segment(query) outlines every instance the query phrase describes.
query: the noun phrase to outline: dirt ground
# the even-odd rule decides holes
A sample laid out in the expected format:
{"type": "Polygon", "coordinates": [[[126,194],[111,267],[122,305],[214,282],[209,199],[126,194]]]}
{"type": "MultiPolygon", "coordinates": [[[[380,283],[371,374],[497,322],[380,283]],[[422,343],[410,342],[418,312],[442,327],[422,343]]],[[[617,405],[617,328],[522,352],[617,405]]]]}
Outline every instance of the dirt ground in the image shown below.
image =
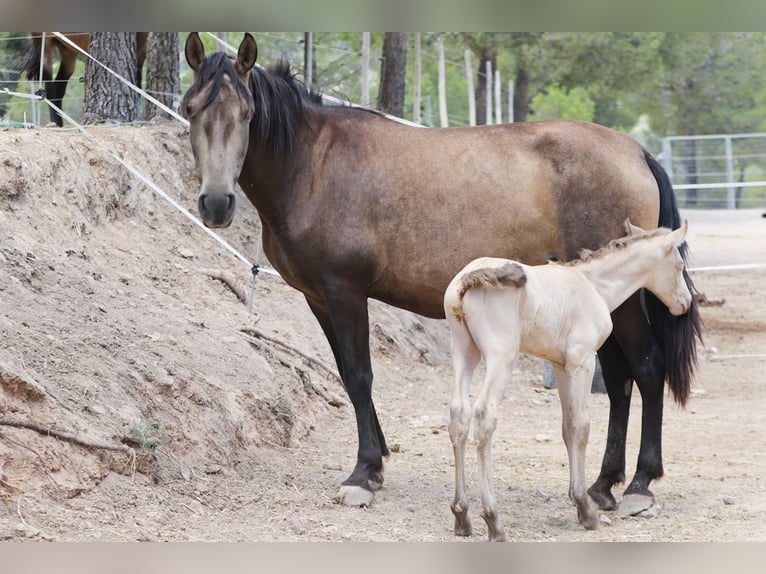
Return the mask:
{"type": "MultiPolygon", "coordinates": [[[[367,510],[338,506],[332,499],[355,460],[356,434],[352,409],[339,383],[321,365],[333,365],[330,350],[301,296],[276,278],[261,273],[256,282],[252,311],[208,271],[227,272],[250,288],[250,270],[106,156],[92,140],[74,131],[5,129],[0,140],[0,540],[75,541],[454,541],[450,503],[453,485],[452,451],[446,430],[448,385],[451,377],[447,325],[372,302],[371,315],[375,402],[392,454],[386,465],[386,485],[367,510]]],[[[493,452],[498,505],[511,541],[766,541],[766,323],[765,270],[695,272],[696,287],[713,303],[702,309],[706,330],[693,397],[685,410],[666,400],[663,447],[666,476],[653,486],[661,512],[654,518],[623,517],[606,512],[603,527],[594,533],[583,530],[567,497],[568,473],[557,394],[543,388],[541,362],[524,357],[502,404],[493,452]]],[[[95,128],[94,133],[194,213],[196,186],[187,135],[179,127],[95,128]]],[[[766,221],[759,210],[687,212],[692,267],[766,261],[766,221]]],[[[257,258],[257,213],[243,201],[233,226],[220,234],[250,259],[257,258]]],[[[593,395],[587,476],[595,479],[604,447],[608,406],[605,395],[593,395]]],[[[487,537],[479,509],[475,456],[471,451],[467,464],[475,542],[487,537]]],[[[637,456],[641,398],[635,392],[628,447],[629,475],[637,456]]]]}

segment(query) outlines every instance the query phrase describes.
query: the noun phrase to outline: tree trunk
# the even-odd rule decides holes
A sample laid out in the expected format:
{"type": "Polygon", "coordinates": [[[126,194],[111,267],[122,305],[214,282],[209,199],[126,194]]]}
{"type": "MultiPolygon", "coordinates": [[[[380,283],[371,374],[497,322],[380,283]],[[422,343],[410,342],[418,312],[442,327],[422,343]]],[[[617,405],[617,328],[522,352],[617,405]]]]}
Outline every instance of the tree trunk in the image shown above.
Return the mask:
{"type": "MultiPolygon", "coordinates": [[[[175,101],[179,93],[179,73],[178,32],[151,32],[148,37],[147,44],[147,72],[146,89],[152,96],[171,109],[175,109],[175,101]]],[[[146,102],[145,119],[166,118],[171,117],[151,102],[146,102]]]]}
{"type": "Polygon", "coordinates": [[[519,61],[516,68],[516,72],[514,80],[514,95],[513,99],[514,119],[515,122],[521,122],[526,121],[529,107],[529,91],[530,75],[526,67],[523,62],[519,61]]]}
{"type": "MultiPolygon", "coordinates": [[[[90,59],[86,60],[84,101],[82,119],[84,123],[119,122],[130,122],[137,119],[139,109],[138,94],[100,65],[90,59]]],[[[90,36],[89,52],[91,56],[122,77],[132,81],[136,76],[136,32],[92,32],[90,36]]]]}
{"type": "Polygon", "coordinates": [[[378,110],[403,118],[404,109],[406,74],[408,32],[386,32],[384,38],[381,68],[381,80],[378,97],[377,106],[378,110]]]}
{"type": "Polygon", "coordinates": [[[497,53],[495,48],[484,46],[477,55],[479,58],[479,63],[477,71],[477,80],[475,86],[476,118],[477,125],[484,125],[488,123],[485,103],[487,98],[486,63],[488,60],[491,64],[491,70],[497,69],[497,53]]]}

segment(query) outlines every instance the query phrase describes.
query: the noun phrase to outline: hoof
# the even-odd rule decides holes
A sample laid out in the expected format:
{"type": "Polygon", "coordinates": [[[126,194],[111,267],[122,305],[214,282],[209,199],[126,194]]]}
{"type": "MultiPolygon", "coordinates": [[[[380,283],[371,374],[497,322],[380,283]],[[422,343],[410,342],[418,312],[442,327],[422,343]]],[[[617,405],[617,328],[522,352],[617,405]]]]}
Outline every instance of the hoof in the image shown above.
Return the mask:
{"type": "Polygon", "coordinates": [[[470,520],[466,514],[461,516],[455,516],[454,531],[455,536],[468,537],[472,536],[472,526],[470,520]]]}
{"type": "Polygon", "coordinates": [[[347,506],[358,507],[369,507],[374,500],[375,494],[371,491],[358,486],[350,485],[343,485],[334,499],[334,502],[347,506]]]}
{"type": "Polygon", "coordinates": [[[588,499],[582,504],[578,504],[577,508],[578,522],[587,530],[595,530],[599,529],[601,522],[599,515],[590,499],[588,499]]]}
{"type": "Polygon", "coordinates": [[[368,480],[368,484],[370,488],[373,492],[376,492],[383,488],[384,479],[383,478],[383,474],[380,472],[371,474],[368,480]]]}
{"type": "Polygon", "coordinates": [[[600,510],[607,511],[612,511],[617,508],[617,504],[616,500],[609,490],[602,491],[593,486],[588,491],[588,493],[600,510]]]}
{"type": "Polygon", "coordinates": [[[625,494],[619,506],[618,511],[618,516],[636,516],[653,517],[659,514],[659,509],[655,515],[650,510],[656,506],[654,496],[641,494],[625,494]]]}

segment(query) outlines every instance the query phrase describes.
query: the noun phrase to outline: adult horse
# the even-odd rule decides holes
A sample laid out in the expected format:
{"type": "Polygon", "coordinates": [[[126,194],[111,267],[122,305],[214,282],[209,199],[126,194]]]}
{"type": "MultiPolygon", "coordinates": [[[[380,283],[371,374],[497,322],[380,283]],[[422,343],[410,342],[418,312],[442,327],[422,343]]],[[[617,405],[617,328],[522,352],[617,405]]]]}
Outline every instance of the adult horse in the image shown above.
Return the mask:
{"type": "MultiPolygon", "coordinates": [[[[32,47],[25,70],[27,79],[34,81],[40,80],[40,73],[41,53],[43,62],[42,79],[44,83],[46,98],[60,108],[67,88],[67,84],[74,71],[76,62],[81,52],[50,32],[31,32],[32,47]],[[58,51],[60,60],[58,72],[54,82],[52,78],[54,51],[58,51]]],[[[135,83],[140,87],[143,66],[146,55],[146,44],[148,33],[139,31],[136,35],[136,74],[135,83]]],[[[67,32],[62,34],[81,49],[87,52],[89,46],[90,32],[67,32]]],[[[50,119],[59,127],[63,127],[63,120],[58,112],[50,107],[50,119]]]]}
{"type": "MultiPolygon", "coordinates": [[[[642,228],[679,227],[680,219],[669,179],[657,161],[630,137],[591,123],[560,121],[449,129],[426,129],[404,126],[377,113],[346,106],[326,106],[294,78],[286,63],[271,71],[254,68],[258,50],[253,36],[246,34],[234,59],[220,52],[206,57],[199,35],[191,33],[184,50],[195,77],[180,106],[190,121],[190,139],[201,183],[197,205],[203,222],[210,227],[228,227],[234,214],[236,182],[260,213],[265,253],[286,282],[302,292],[327,337],[355,412],[358,432],[357,464],[342,485],[336,500],[349,505],[368,505],[383,482],[383,457],[390,454],[373,405],[367,302],[370,297],[428,317],[443,318],[443,295],[450,280],[466,263],[479,256],[504,257],[532,265],[575,258],[581,248],[597,249],[622,233],[626,218],[642,228]]],[[[680,405],[687,400],[696,359],[695,337],[701,332],[698,311],[694,305],[684,317],[674,318],[656,298],[645,294],[646,315],[638,292],[613,313],[614,331],[599,353],[611,406],[608,439],[600,475],[588,491],[603,510],[617,508],[611,486],[625,479],[625,443],[633,379],[643,398],[642,437],[636,473],[624,493],[645,506],[653,504],[650,481],[662,475],[661,432],[664,380],[680,405]]]]}

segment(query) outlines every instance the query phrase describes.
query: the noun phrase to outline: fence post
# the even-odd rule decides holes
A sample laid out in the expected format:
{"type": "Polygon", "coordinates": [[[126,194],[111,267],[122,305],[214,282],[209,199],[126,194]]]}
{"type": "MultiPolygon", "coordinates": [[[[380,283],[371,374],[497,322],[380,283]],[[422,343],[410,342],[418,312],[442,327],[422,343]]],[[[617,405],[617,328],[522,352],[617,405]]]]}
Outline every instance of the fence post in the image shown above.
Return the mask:
{"type": "Polygon", "coordinates": [[[361,105],[368,106],[370,102],[370,71],[369,67],[370,47],[370,32],[362,32],[362,55],[361,68],[362,72],[361,85],[361,105]]]}
{"type": "Polygon", "coordinates": [[[476,112],[475,97],[473,77],[471,53],[467,48],[464,53],[466,78],[468,98],[469,116],[469,126],[476,126],[476,112]]]}
{"type": "Polygon", "coordinates": [[[730,185],[727,189],[727,207],[730,209],[736,209],[736,200],[735,189],[733,185],[734,181],[734,177],[733,158],[731,136],[725,136],[724,138],[726,159],[726,173],[727,181],[730,185]]]}

